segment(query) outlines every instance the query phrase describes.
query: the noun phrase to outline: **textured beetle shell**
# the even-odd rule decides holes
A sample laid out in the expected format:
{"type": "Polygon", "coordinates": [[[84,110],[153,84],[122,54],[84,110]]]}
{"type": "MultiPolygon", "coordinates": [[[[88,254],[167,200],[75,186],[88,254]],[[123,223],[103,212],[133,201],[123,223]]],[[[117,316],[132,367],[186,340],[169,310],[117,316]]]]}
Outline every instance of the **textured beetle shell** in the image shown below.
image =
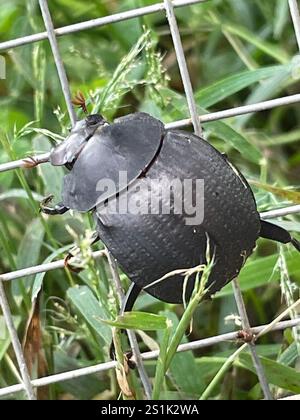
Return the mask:
{"type": "Polygon", "coordinates": [[[163,124],[158,120],[145,113],[137,113],[117,119],[114,124],[105,126],[95,133],[93,137],[87,143],[73,167],[72,172],[64,177],[63,194],[63,201],[66,207],[83,212],[91,210],[98,204],[104,201],[110,197],[109,191],[101,191],[98,182],[104,179],[109,179],[117,186],[116,193],[128,185],[119,185],[119,171],[126,172],[129,183],[138,177],[154,158],[159,148],[165,130],[163,124]]]}
{"type": "MultiPolygon", "coordinates": [[[[215,249],[215,263],[208,282],[209,294],[213,294],[238,275],[247,258],[252,252],[260,231],[260,220],[252,191],[245,180],[226,158],[204,140],[187,132],[175,131],[167,131],[160,152],[141,183],[146,187],[148,182],[161,178],[175,179],[204,179],[204,222],[198,226],[186,226],[184,215],[123,214],[99,214],[97,221],[97,229],[101,238],[129,278],[142,288],[152,283],[173,270],[190,268],[204,263],[208,235],[212,249],[215,249]]],[[[172,303],[183,303],[183,276],[176,275],[146,289],[147,292],[160,299],[172,303]]],[[[129,195],[133,195],[142,202],[145,198],[143,191],[136,191],[133,185],[129,190],[129,195]]],[[[194,278],[190,279],[184,298],[188,299],[193,289],[194,278]]],[[[122,193],[109,202],[112,207],[122,198],[122,193]]]]}

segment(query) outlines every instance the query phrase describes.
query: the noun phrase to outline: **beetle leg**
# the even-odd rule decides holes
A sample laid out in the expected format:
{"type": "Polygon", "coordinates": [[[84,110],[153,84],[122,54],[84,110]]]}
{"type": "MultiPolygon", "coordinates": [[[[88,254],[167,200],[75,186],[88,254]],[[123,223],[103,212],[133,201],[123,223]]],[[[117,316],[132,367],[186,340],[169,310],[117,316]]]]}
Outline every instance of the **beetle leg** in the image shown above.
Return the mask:
{"type": "Polygon", "coordinates": [[[30,169],[34,168],[43,163],[45,163],[49,162],[49,157],[47,156],[48,157],[39,158],[35,158],[31,156],[30,156],[27,158],[23,159],[24,168],[29,169],[30,169]]]}
{"type": "Polygon", "coordinates": [[[289,232],[279,226],[273,224],[262,220],[261,222],[261,226],[260,237],[267,239],[273,240],[284,244],[291,243],[300,253],[300,242],[291,236],[289,232]]]}
{"type": "MultiPolygon", "coordinates": [[[[80,253],[80,248],[76,246],[71,250],[70,250],[68,254],[65,256],[64,261],[64,266],[74,273],[78,273],[83,270],[81,269],[83,268],[73,267],[70,263],[70,259],[74,258],[76,254],[80,253]]],[[[95,231],[93,234],[89,243],[89,246],[92,246],[100,240],[100,238],[97,232],[95,231]]]]}
{"type": "MultiPolygon", "coordinates": [[[[119,315],[120,316],[124,315],[125,312],[130,312],[132,309],[136,300],[139,295],[141,291],[141,288],[139,287],[134,283],[132,283],[127,292],[122,303],[119,315]]],[[[115,352],[114,343],[112,342],[110,346],[109,353],[112,360],[115,360],[115,352]]],[[[123,333],[126,330],[122,330],[123,333]]]]}
{"type": "Polygon", "coordinates": [[[141,291],[141,288],[139,287],[134,283],[132,283],[126,294],[126,295],[122,303],[122,304],[119,316],[120,315],[124,315],[125,312],[130,312],[132,309],[136,300],[139,295],[141,291]]]}
{"type": "Polygon", "coordinates": [[[80,268],[72,266],[69,261],[70,261],[70,259],[74,258],[74,255],[70,252],[65,256],[64,261],[64,267],[66,268],[74,273],[80,273],[83,269],[84,268],[80,268]]]}
{"type": "Polygon", "coordinates": [[[62,215],[69,211],[69,208],[66,207],[62,204],[58,204],[53,207],[54,208],[45,206],[41,207],[41,212],[45,214],[52,215],[62,215]]]}
{"type": "Polygon", "coordinates": [[[93,237],[92,235],[90,246],[94,245],[95,244],[101,240],[101,239],[98,233],[96,231],[93,233],[93,237]]]}
{"type": "Polygon", "coordinates": [[[69,211],[69,208],[65,207],[62,203],[57,204],[53,207],[48,206],[48,204],[52,201],[53,197],[51,194],[50,196],[43,200],[40,204],[40,211],[45,214],[52,215],[62,215],[68,211],[69,211]]]}
{"type": "Polygon", "coordinates": [[[108,218],[105,218],[105,215],[100,215],[98,214],[99,221],[101,222],[104,227],[111,227],[111,223],[110,223],[108,218]]]}

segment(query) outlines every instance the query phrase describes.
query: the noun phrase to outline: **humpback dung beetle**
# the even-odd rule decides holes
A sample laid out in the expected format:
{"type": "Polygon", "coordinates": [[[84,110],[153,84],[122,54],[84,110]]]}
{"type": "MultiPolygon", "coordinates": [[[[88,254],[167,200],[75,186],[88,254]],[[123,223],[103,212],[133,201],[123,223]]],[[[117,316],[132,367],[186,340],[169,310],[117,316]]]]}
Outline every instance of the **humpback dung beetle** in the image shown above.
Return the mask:
{"type": "MultiPolygon", "coordinates": [[[[145,113],[136,113],[117,119],[109,125],[101,115],[90,115],[77,123],[66,140],[51,151],[50,163],[55,166],[65,165],[70,171],[64,178],[63,184],[62,203],[52,208],[44,203],[41,210],[47,214],[62,214],[70,209],[82,212],[93,211],[98,235],[132,282],[121,311],[130,311],[141,289],[163,301],[173,303],[181,303],[190,297],[194,286],[195,276],[185,285],[183,275],[175,274],[164,281],[156,281],[167,274],[179,269],[187,269],[205,264],[208,239],[214,258],[214,264],[207,283],[208,297],[218,291],[238,275],[246,260],[252,252],[259,237],[292,244],[300,252],[300,243],[282,228],[260,219],[253,193],[243,175],[228,161],[227,157],[201,138],[186,131],[169,130],[158,120],[145,113]],[[189,197],[194,202],[202,195],[202,218],[194,223],[189,210],[168,212],[158,211],[155,205],[164,206],[162,191],[175,181],[184,184],[184,180],[203,180],[202,189],[190,184],[189,197]],[[125,195],[128,202],[139,202],[141,211],[109,211],[120,206],[125,195]],[[149,189],[156,200],[148,201],[149,189]],[[126,181],[122,180],[120,175],[126,174],[126,181]],[[109,187],[113,184],[115,188],[104,188],[104,184],[109,187]]],[[[170,209],[175,210],[176,199],[183,205],[184,199],[175,188],[170,193],[172,200],[170,209]]]]}

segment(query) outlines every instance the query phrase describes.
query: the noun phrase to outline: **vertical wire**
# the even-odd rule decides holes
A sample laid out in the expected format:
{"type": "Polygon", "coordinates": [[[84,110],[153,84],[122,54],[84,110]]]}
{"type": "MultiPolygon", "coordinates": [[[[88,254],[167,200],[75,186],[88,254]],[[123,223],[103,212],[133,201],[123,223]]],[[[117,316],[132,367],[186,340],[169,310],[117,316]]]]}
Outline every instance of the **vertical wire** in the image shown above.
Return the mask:
{"type": "MultiPolygon", "coordinates": [[[[135,359],[140,378],[143,385],[147,400],[151,400],[152,394],[152,387],[143,362],[135,333],[131,330],[127,330],[129,340],[133,355],[135,359]]],[[[107,250],[108,261],[113,279],[120,302],[120,307],[125,297],[122,286],[116,262],[110,252],[107,250]]]]}
{"type": "Polygon", "coordinates": [[[24,389],[26,393],[28,400],[37,400],[32,386],[30,377],[21,344],[18,337],[16,329],[14,325],[13,318],[10,310],[8,301],[4,289],[3,283],[0,279],[0,306],[1,306],[6,325],[10,335],[12,344],[16,357],[23,383],[24,389]]]}
{"type": "MultiPolygon", "coordinates": [[[[273,399],[265,373],[264,368],[258,355],[257,350],[254,343],[248,343],[249,348],[252,356],[253,364],[256,370],[260,385],[266,400],[273,400],[273,399]]],[[[244,301],[238,280],[234,279],[232,283],[233,285],[234,294],[238,310],[241,320],[243,329],[246,331],[251,331],[251,328],[244,301]]]]}
{"type": "Polygon", "coordinates": [[[289,6],[291,15],[293,22],[295,34],[296,37],[299,50],[300,50],[300,16],[299,7],[297,1],[298,0],[289,0],[289,6]]]}
{"type": "Polygon", "coordinates": [[[52,20],[48,5],[47,0],[39,0],[39,3],[45,26],[48,36],[56,66],[61,85],[72,126],[74,126],[76,122],[76,115],[72,103],[72,99],[69,84],[66,73],[64,65],[59,51],[58,43],[56,37],[52,20]]]}
{"type": "Polygon", "coordinates": [[[165,10],[166,8],[167,17],[172,37],[177,60],[181,76],[190,113],[195,134],[202,136],[202,130],[199,116],[197,111],[197,107],[194,96],[193,91],[192,85],[186,60],[184,51],[178,26],[174,10],[174,6],[170,0],[164,0],[165,10]]]}

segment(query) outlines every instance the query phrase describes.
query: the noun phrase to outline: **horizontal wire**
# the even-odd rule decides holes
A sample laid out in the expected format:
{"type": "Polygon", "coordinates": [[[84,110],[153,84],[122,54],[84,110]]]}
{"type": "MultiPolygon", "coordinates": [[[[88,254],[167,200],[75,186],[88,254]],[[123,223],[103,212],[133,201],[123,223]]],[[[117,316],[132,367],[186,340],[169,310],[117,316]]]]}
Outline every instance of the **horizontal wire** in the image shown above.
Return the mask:
{"type": "MultiPolygon", "coordinates": [[[[104,26],[110,24],[119,22],[159,12],[165,11],[164,3],[157,3],[152,5],[122,12],[86,21],[69,25],[55,29],[55,35],[59,37],[65,35],[78,32],[85,30],[104,26]]],[[[0,43],[0,51],[3,51],[47,39],[47,32],[38,33],[26,36],[0,43]]],[[[176,8],[182,7],[205,2],[209,0],[174,0],[172,5],[176,8]]]]}
{"type": "Polygon", "coordinates": [[[276,209],[260,213],[261,218],[264,219],[272,219],[289,215],[296,214],[300,213],[300,205],[292,205],[294,206],[283,207],[285,208],[276,209]]]}
{"type": "MultiPolygon", "coordinates": [[[[243,106],[216,112],[209,113],[205,115],[199,116],[200,122],[203,123],[210,122],[246,114],[251,113],[268,110],[276,107],[298,103],[300,102],[300,94],[292,95],[271,100],[243,106]]],[[[23,159],[11,162],[0,164],[0,172],[4,172],[10,170],[28,167],[28,158],[23,159]]],[[[192,124],[191,118],[165,124],[165,129],[176,129],[188,126],[192,124]]],[[[30,158],[38,163],[45,163],[48,161],[50,154],[37,155],[30,158]]]]}
{"type": "MultiPolygon", "coordinates": [[[[26,268],[6,273],[0,275],[0,280],[4,282],[10,281],[22,278],[41,273],[46,272],[53,271],[59,269],[66,268],[66,263],[65,258],[57,261],[39,265],[26,268]]],[[[106,256],[106,251],[97,251],[92,253],[93,259],[98,259],[106,256]]],[[[68,261],[68,265],[72,266],[72,258],[68,261]]]]}
{"type": "MultiPolygon", "coordinates": [[[[242,106],[237,107],[221,111],[214,112],[199,116],[200,122],[204,123],[211,122],[223,119],[235,117],[246,114],[269,110],[277,107],[299,103],[300,101],[300,94],[296,94],[270,100],[242,106]]],[[[180,128],[185,127],[191,125],[191,119],[185,119],[165,125],[169,128],[180,128]]]]}
{"type": "Polygon", "coordinates": [[[47,163],[49,161],[50,153],[46,153],[38,155],[31,157],[29,157],[18,160],[5,163],[0,165],[0,172],[5,172],[10,170],[14,170],[20,168],[27,168],[34,167],[35,164],[47,163]]]}
{"type": "MultiPolygon", "coordinates": [[[[109,362],[103,363],[96,365],[53,375],[31,381],[33,387],[41,387],[56,383],[74,379],[89,375],[107,371],[116,367],[117,364],[114,360],[109,362]]],[[[178,347],[177,352],[181,352],[197,350],[230,341],[236,341],[238,338],[238,332],[233,332],[211,337],[204,339],[182,344],[178,347]]],[[[300,325],[300,318],[297,319],[280,322],[274,326],[270,331],[280,331],[300,325]]],[[[22,384],[19,384],[0,389],[0,397],[10,395],[24,390],[22,384]]],[[[144,360],[149,360],[156,359],[159,355],[159,350],[144,353],[141,355],[144,360]]],[[[267,325],[260,326],[251,328],[251,330],[254,334],[258,334],[267,328],[267,325]]]]}

